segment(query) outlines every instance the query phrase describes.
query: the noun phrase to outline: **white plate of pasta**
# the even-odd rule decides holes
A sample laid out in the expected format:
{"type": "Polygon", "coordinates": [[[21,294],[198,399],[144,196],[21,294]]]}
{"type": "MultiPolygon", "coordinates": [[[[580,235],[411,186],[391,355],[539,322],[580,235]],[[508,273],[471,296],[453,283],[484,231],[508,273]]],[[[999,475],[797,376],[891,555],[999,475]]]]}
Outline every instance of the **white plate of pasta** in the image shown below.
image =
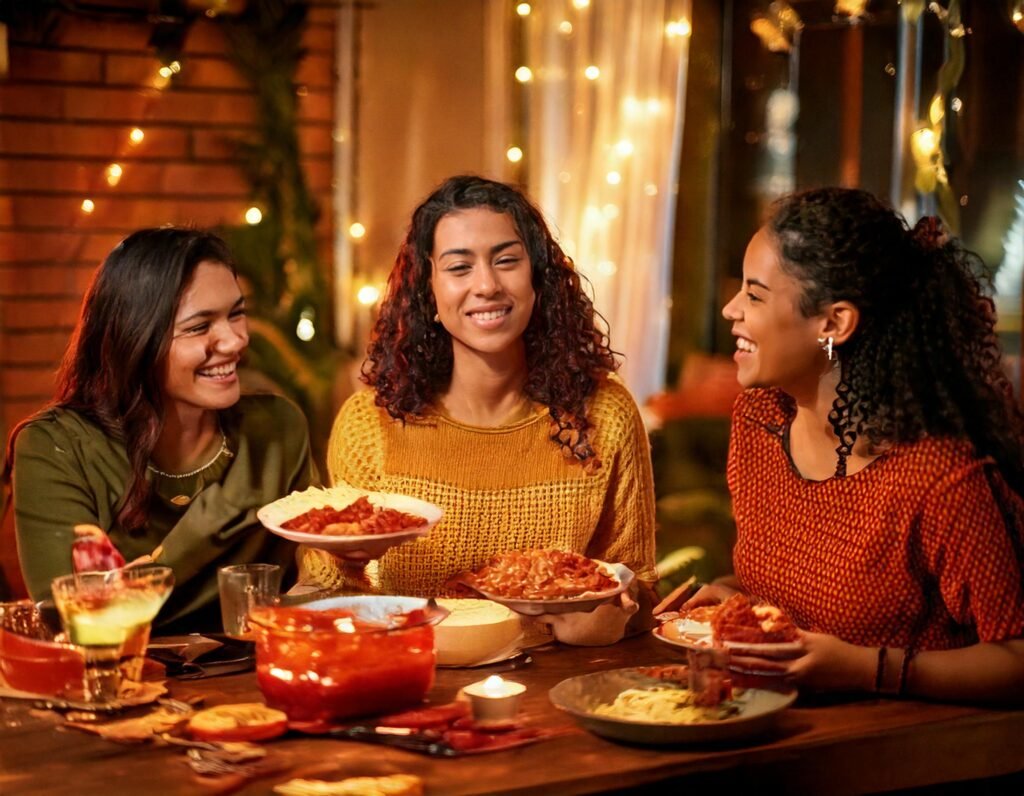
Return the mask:
{"type": "Polygon", "coordinates": [[[591,611],[603,604],[611,601],[628,588],[634,579],[634,573],[626,565],[591,559],[573,552],[553,549],[531,549],[504,552],[493,557],[475,571],[460,574],[454,580],[488,599],[501,604],[522,615],[531,616],[591,611]]]}
{"type": "Polygon", "coordinates": [[[687,687],[685,666],[651,666],[609,670],[573,677],[558,683],[548,694],[554,706],[568,713],[585,729],[607,738],[646,745],[667,745],[735,740],[760,734],[773,726],[780,712],[793,703],[797,695],[795,690],[735,689],[729,698],[712,707],[700,707],[687,687]]]}
{"type": "Polygon", "coordinates": [[[291,541],[336,554],[350,555],[360,553],[370,558],[378,558],[390,548],[426,535],[442,517],[443,509],[433,504],[407,495],[359,490],[343,484],[327,488],[311,487],[301,492],[295,492],[260,508],[256,516],[269,531],[291,541]]]}

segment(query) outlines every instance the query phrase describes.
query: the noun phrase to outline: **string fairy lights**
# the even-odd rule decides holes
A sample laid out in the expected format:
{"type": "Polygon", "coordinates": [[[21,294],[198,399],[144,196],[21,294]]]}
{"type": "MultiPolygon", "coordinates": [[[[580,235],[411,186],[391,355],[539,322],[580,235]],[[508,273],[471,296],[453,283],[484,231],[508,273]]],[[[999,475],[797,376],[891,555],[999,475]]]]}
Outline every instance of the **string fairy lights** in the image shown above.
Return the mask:
{"type": "MultiPolygon", "coordinates": [[[[519,20],[519,50],[510,53],[505,75],[518,105],[514,131],[506,140],[505,158],[517,166],[516,178],[536,193],[535,198],[561,225],[560,244],[593,286],[594,300],[623,341],[641,394],[650,394],[659,377],[665,324],[661,307],[669,249],[663,238],[669,229],[674,195],[669,175],[677,170],[674,142],[681,139],[681,109],[690,41],[693,35],[690,0],[667,0],[658,14],[638,10],[641,4],[621,4],[603,0],[573,0],[559,3],[533,3],[530,16],[519,20]],[[622,46],[627,35],[642,43],[638,48],[622,46]],[[660,340],[652,348],[652,334],[660,340]]],[[[509,13],[517,6],[510,0],[509,13]]]]}
{"type": "MultiPolygon", "coordinates": [[[[105,183],[112,188],[117,187],[122,181],[130,167],[121,159],[129,149],[137,149],[145,143],[147,135],[142,126],[133,126],[128,130],[118,155],[103,168],[102,177],[105,183]]],[[[149,95],[153,99],[159,98],[162,91],[171,85],[173,78],[184,70],[181,60],[175,59],[159,66],[148,81],[147,86],[157,90],[149,95]]],[[[259,224],[263,219],[263,212],[258,206],[250,206],[243,211],[243,217],[246,223],[253,225],[259,224]]],[[[80,199],[79,209],[82,214],[88,216],[94,214],[98,208],[97,200],[91,196],[80,199]]],[[[225,9],[232,0],[216,0],[225,3],[225,9]]],[[[148,109],[148,104],[142,115],[144,118],[148,109]]]]}
{"type": "MultiPolygon", "coordinates": [[[[173,77],[182,71],[182,63],[178,60],[173,60],[158,67],[149,82],[149,86],[159,92],[169,86],[173,77]]],[[[118,159],[107,164],[103,171],[103,179],[111,187],[118,186],[125,174],[126,168],[118,159]]],[[[136,148],[141,146],[145,140],[146,134],[142,127],[134,126],[128,132],[126,138],[126,148],[136,148]]],[[[97,205],[94,199],[86,198],[81,201],[80,208],[81,212],[86,215],[92,215],[97,209],[97,205]]],[[[245,212],[248,221],[248,214],[253,208],[245,212]]],[[[123,148],[119,155],[124,153],[123,148]]]]}
{"type": "MultiPolygon", "coordinates": [[[[648,124],[663,111],[665,104],[659,96],[639,97],[628,95],[622,100],[621,110],[622,130],[636,130],[638,125],[648,124]]],[[[613,140],[606,148],[609,154],[608,166],[603,174],[603,181],[613,189],[623,184],[626,179],[623,168],[637,150],[637,145],[628,133],[613,140]]],[[[619,218],[622,209],[615,202],[606,202],[602,207],[588,206],[582,212],[583,219],[590,227],[600,227],[619,218]]],[[[663,35],[667,41],[687,40],[692,34],[692,24],[685,15],[668,18],[663,24],[663,35]]],[[[536,78],[538,65],[521,63],[511,73],[519,84],[531,84],[536,78]]],[[[572,20],[557,16],[545,22],[542,14],[542,24],[554,25],[553,30],[567,38],[572,36],[575,29],[572,20]]],[[[794,27],[794,15],[785,1],[772,3],[774,13],[788,29],[794,27]]],[[[601,65],[584,61],[578,73],[585,81],[595,82],[603,78],[601,65]]],[[[520,146],[512,145],[505,150],[505,157],[510,163],[518,164],[524,159],[524,151],[520,146]]],[[[637,188],[647,197],[659,196],[658,182],[654,180],[646,180],[637,188]]],[[[581,13],[595,9],[590,0],[572,0],[571,5],[576,12],[581,13]]],[[[522,18],[529,16],[536,10],[530,3],[518,3],[514,7],[517,14],[522,18]]],[[[567,169],[560,169],[556,175],[558,183],[568,186],[573,180],[573,173],[567,169]]],[[[548,75],[556,80],[565,80],[565,69],[553,71],[548,75]]],[[[614,272],[608,268],[595,268],[598,272],[606,276],[614,272]]],[[[582,112],[577,104],[577,114],[582,112]]]]}

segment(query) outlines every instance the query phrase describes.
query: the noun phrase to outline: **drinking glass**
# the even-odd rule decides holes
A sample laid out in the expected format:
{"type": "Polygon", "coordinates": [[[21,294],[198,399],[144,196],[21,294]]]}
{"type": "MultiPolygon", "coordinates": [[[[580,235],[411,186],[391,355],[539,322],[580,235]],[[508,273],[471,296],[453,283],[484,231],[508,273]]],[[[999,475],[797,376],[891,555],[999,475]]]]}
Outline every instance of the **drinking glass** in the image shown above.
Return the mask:
{"type": "Polygon", "coordinates": [[[223,628],[226,635],[239,640],[252,640],[253,632],[249,625],[248,616],[251,609],[257,606],[271,604],[275,601],[279,593],[282,571],[278,565],[254,563],[221,567],[218,571],[218,581],[223,628]]]}
{"type": "Polygon", "coordinates": [[[53,596],[69,641],[82,648],[85,659],[85,693],[87,701],[108,702],[116,699],[122,675],[133,680],[140,680],[145,651],[152,621],[168,597],[173,586],[173,571],[167,566],[143,565],[109,572],[85,572],[56,578],[52,583],[53,596]]]}

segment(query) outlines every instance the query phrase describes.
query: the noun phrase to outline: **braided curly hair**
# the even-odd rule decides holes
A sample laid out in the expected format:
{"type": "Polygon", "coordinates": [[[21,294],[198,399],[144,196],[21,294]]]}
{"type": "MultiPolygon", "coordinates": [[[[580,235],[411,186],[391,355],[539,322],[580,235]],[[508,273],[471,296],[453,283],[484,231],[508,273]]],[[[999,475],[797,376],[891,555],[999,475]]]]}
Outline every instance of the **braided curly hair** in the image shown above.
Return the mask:
{"type": "Polygon", "coordinates": [[[618,362],[596,320],[601,318],[583,289],[583,278],[555,241],[539,210],[515,187],[472,175],[450,177],[418,206],[393,267],[362,370],[362,380],[376,390],[376,404],[401,421],[423,415],[449,385],[453,364],[452,337],[432,319],[437,311],[431,286],[431,256],[436,226],[443,217],[457,211],[481,207],[510,215],[530,257],[536,302],[524,336],[527,370],[524,392],[529,399],[547,406],[552,420],[551,437],[567,457],[583,463],[589,470],[600,465],[589,441],[586,401],[595,393],[601,379],[618,368],[618,362]]]}
{"type": "Polygon", "coordinates": [[[837,349],[842,376],[829,420],[840,442],[838,475],[844,474],[844,462],[858,436],[865,435],[871,446],[942,436],[970,439],[978,455],[992,457],[1011,489],[1024,496],[1024,418],[1014,399],[1012,387],[1002,368],[1001,352],[995,330],[995,307],[987,293],[991,281],[983,262],[954,238],[944,236],[936,219],[925,218],[911,231],[905,219],[868,192],[852,189],[824,188],[786,196],[774,205],[767,225],[780,250],[783,269],[804,284],[799,310],[807,317],[819,314],[826,304],[847,300],[859,308],[860,320],[854,334],[837,349]]]}

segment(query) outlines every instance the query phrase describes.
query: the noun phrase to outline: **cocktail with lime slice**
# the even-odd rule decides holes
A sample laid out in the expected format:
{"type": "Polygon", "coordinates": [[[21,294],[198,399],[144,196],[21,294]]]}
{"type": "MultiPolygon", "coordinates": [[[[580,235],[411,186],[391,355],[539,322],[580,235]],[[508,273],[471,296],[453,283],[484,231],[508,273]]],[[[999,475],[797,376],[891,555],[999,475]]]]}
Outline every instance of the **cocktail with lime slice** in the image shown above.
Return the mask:
{"type": "Polygon", "coordinates": [[[173,574],[168,566],[141,566],[107,572],[78,573],[54,579],[52,586],[54,599],[70,642],[82,648],[85,656],[85,692],[89,701],[108,702],[116,699],[122,673],[118,666],[124,658],[124,674],[131,679],[139,679],[151,623],[170,593],[173,583],[173,574]]]}

